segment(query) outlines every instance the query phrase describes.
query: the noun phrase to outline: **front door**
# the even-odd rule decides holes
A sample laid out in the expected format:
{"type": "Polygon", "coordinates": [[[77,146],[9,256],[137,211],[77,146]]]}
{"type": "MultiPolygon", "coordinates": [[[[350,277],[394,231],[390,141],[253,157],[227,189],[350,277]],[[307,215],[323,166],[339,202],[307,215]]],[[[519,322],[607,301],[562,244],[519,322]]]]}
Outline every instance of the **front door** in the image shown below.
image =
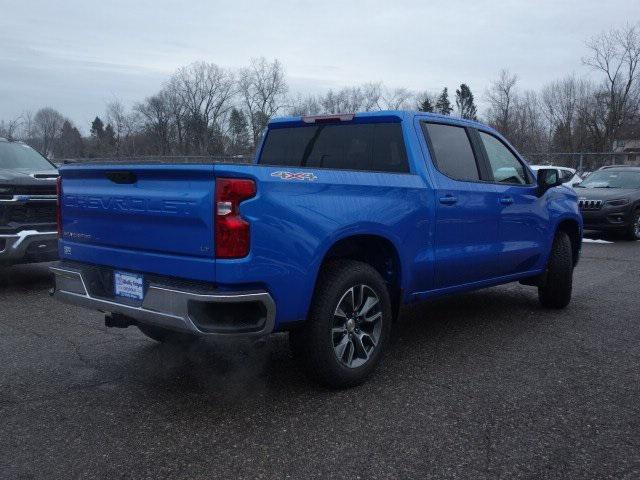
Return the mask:
{"type": "Polygon", "coordinates": [[[505,275],[517,274],[531,270],[539,263],[543,250],[543,240],[548,221],[544,198],[539,198],[536,185],[530,173],[508,146],[495,136],[487,132],[478,131],[480,142],[484,149],[498,197],[499,218],[500,274],[505,275]]]}

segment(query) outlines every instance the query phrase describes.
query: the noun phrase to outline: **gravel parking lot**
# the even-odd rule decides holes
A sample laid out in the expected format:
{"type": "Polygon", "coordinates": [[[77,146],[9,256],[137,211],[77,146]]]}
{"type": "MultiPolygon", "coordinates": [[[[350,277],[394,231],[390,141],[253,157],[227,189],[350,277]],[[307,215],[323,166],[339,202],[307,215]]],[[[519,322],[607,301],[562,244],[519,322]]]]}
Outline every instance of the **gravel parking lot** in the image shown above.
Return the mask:
{"type": "Polygon", "coordinates": [[[134,329],[105,329],[100,314],[60,304],[48,297],[50,277],[45,265],[0,268],[0,478],[534,478],[640,478],[640,242],[586,243],[575,277],[574,299],[568,309],[558,312],[541,309],[534,288],[512,285],[444,299],[405,312],[395,329],[393,345],[377,374],[363,387],[337,392],[322,389],[307,381],[291,358],[284,334],[271,337],[263,348],[203,342],[187,351],[158,345],[134,329]]]}

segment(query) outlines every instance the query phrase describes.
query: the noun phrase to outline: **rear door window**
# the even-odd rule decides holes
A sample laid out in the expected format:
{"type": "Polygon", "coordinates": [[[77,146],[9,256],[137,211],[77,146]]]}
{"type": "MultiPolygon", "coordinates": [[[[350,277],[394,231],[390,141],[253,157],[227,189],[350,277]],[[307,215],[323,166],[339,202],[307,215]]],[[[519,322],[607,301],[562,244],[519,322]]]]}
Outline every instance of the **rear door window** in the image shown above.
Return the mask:
{"type": "Polygon", "coordinates": [[[400,123],[374,123],[369,124],[331,124],[296,127],[273,128],[269,129],[259,161],[263,165],[278,165],[294,167],[307,167],[404,173],[409,171],[404,141],[400,123]]]}
{"type": "Polygon", "coordinates": [[[465,128],[452,125],[423,122],[421,124],[424,135],[430,147],[433,159],[436,166],[439,171],[452,179],[464,181],[478,181],[480,178],[478,166],[471,144],[465,128]]]}

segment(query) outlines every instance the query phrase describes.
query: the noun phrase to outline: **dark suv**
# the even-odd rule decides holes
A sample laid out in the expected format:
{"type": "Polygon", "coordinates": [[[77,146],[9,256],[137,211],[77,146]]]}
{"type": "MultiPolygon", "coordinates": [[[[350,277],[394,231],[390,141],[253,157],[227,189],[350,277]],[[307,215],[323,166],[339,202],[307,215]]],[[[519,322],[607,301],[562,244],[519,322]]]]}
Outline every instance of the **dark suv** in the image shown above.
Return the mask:
{"type": "Polygon", "coordinates": [[[575,186],[579,199],[579,207],[583,217],[584,229],[597,230],[611,230],[623,232],[632,240],[640,240],[640,167],[622,166],[607,166],[593,173],[581,183],[575,186]]]}
{"type": "Polygon", "coordinates": [[[57,258],[56,193],[56,182],[58,175],[56,167],[36,151],[24,143],[0,138],[0,265],[48,261],[57,258]]]}

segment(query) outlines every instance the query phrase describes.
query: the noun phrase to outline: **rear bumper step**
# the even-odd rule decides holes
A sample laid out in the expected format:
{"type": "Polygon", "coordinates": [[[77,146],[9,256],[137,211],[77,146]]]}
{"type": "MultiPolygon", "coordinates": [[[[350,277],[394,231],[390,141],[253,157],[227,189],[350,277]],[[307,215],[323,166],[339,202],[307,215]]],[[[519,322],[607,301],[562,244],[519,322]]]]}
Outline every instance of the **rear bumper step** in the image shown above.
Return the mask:
{"type": "Polygon", "coordinates": [[[56,251],[46,259],[51,260],[57,257],[57,231],[43,232],[32,230],[24,230],[14,234],[0,234],[0,264],[5,263],[18,263],[30,255],[37,256],[38,252],[42,251],[48,254],[53,250],[56,251]]]}
{"type": "Polygon", "coordinates": [[[135,305],[122,302],[118,299],[109,299],[92,296],[87,286],[87,282],[81,269],[61,262],[49,268],[55,274],[55,285],[53,296],[63,302],[81,306],[103,312],[123,315],[139,322],[197,335],[219,337],[244,336],[261,336],[269,334],[274,330],[275,318],[275,304],[270,294],[264,291],[204,293],[187,289],[172,288],[151,282],[148,286],[143,301],[135,305]]]}

